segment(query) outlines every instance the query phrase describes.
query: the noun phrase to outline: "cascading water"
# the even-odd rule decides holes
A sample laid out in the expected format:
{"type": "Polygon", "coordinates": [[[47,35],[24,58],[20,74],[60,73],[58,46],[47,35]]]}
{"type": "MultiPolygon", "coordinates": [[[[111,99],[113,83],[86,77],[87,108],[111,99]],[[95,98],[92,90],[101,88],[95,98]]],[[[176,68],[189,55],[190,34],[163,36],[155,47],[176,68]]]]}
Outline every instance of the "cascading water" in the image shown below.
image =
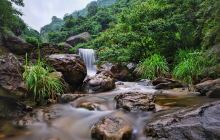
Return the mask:
{"type": "Polygon", "coordinates": [[[92,49],[79,49],[79,54],[80,56],[83,60],[86,65],[87,71],[87,75],[90,76],[94,76],[96,73],[97,69],[95,63],[96,62],[95,55],[95,51],[92,49]]]}

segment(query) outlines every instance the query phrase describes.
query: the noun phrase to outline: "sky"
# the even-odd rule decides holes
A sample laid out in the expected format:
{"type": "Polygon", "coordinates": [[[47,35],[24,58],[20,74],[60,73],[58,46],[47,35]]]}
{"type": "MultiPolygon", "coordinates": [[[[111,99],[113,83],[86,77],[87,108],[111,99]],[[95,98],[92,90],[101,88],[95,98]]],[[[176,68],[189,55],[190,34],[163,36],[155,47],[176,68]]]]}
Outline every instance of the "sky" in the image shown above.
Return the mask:
{"type": "Polygon", "coordinates": [[[22,18],[28,25],[36,30],[40,31],[40,28],[47,24],[51,22],[51,20],[52,16],[56,16],[60,18],[63,18],[64,14],[69,13],[71,13],[77,10],[80,10],[86,7],[87,4],[93,0],[24,0],[25,5],[26,6],[22,8],[18,8],[23,12],[24,16],[23,14],[22,18]]]}

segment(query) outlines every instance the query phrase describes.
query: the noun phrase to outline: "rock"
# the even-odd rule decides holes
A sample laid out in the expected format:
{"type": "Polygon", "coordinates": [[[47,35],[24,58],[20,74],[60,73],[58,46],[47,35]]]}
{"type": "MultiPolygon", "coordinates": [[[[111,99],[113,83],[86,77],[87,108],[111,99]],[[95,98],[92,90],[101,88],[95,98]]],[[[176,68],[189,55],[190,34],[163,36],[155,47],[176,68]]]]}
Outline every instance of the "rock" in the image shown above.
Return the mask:
{"type": "Polygon", "coordinates": [[[130,92],[132,93],[121,94],[116,96],[115,98],[116,104],[116,108],[119,109],[124,109],[125,111],[134,112],[138,112],[151,111],[155,110],[155,106],[154,101],[155,103],[155,99],[154,95],[145,93],[137,93],[139,92],[134,93],[130,92]]]}
{"type": "Polygon", "coordinates": [[[70,51],[66,50],[67,49],[63,47],[59,47],[59,45],[56,45],[48,43],[43,43],[41,47],[40,48],[40,49],[37,48],[32,51],[31,56],[32,59],[37,59],[39,56],[39,50],[40,52],[40,57],[43,58],[44,58],[49,55],[56,54],[64,54],[69,52],[70,51]]]}
{"type": "Polygon", "coordinates": [[[129,70],[127,67],[127,66],[116,64],[118,65],[113,65],[110,70],[113,74],[114,78],[120,81],[127,81],[131,79],[130,77],[131,77],[129,70]]]}
{"type": "Polygon", "coordinates": [[[168,89],[179,88],[184,87],[184,85],[178,81],[176,81],[172,79],[164,78],[160,77],[152,81],[153,86],[155,86],[155,89],[168,89]]]}
{"type": "Polygon", "coordinates": [[[47,57],[47,62],[57,70],[57,71],[62,73],[66,82],[70,84],[74,89],[77,89],[81,87],[85,78],[87,74],[86,69],[86,67],[84,63],[81,58],[77,55],[73,54],[55,54],[47,57]]]}
{"type": "Polygon", "coordinates": [[[88,80],[87,84],[89,88],[90,89],[96,92],[102,92],[111,90],[115,88],[115,81],[111,72],[107,71],[102,71],[102,72],[97,74],[93,77],[88,80]]]}
{"type": "Polygon", "coordinates": [[[14,35],[11,34],[9,35],[10,34],[4,36],[4,44],[7,48],[8,49],[13,53],[19,55],[25,55],[25,54],[30,52],[33,48],[34,50],[34,46],[26,42],[22,39],[14,35]]]}
{"type": "Polygon", "coordinates": [[[137,66],[133,63],[129,63],[128,65],[123,64],[119,64],[105,63],[106,64],[102,64],[99,68],[99,71],[111,71],[115,79],[119,80],[120,81],[133,81],[137,79],[136,75],[134,71],[136,67],[137,66]]]}
{"type": "Polygon", "coordinates": [[[12,92],[18,92],[25,93],[27,90],[23,81],[22,74],[22,67],[16,56],[10,53],[8,54],[7,54],[0,56],[0,87],[1,87],[6,90],[12,92]]]}
{"type": "Polygon", "coordinates": [[[145,131],[147,139],[164,140],[218,140],[220,137],[220,102],[218,101],[219,102],[209,103],[203,106],[194,108],[187,109],[183,109],[174,113],[169,114],[162,116],[158,118],[154,118],[153,122],[148,122],[148,124],[146,124],[145,131]]]}
{"type": "Polygon", "coordinates": [[[196,85],[195,87],[196,91],[202,93],[200,94],[204,96],[205,95],[206,95],[211,98],[220,98],[220,91],[219,93],[220,89],[220,77],[219,79],[213,80],[209,80],[202,83],[196,85]]]}
{"type": "Polygon", "coordinates": [[[93,139],[98,140],[127,140],[131,139],[132,133],[132,127],[128,124],[130,123],[124,120],[124,119],[120,117],[116,117],[110,116],[111,117],[106,117],[101,120],[96,124],[92,127],[91,135],[93,139]]]}
{"type": "Polygon", "coordinates": [[[73,48],[71,45],[65,42],[63,43],[58,44],[59,49],[61,49],[65,52],[68,53],[69,52],[71,48],[73,48]]]}
{"type": "Polygon", "coordinates": [[[78,106],[77,104],[77,108],[84,108],[90,110],[101,110],[99,106],[99,104],[90,102],[84,102],[80,103],[78,106]]]}
{"type": "Polygon", "coordinates": [[[71,92],[71,88],[67,82],[66,84],[66,80],[65,82],[64,77],[62,73],[60,72],[55,72],[57,71],[50,73],[50,75],[59,79],[60,79],[63,85],[63,93],[67,93],[71,92]]]}
{"type": "Polygon", "coordinates": [[[75,46],[80,43],[84,43],[90,40],[91,39],[91,35],[87,32],[86,32],[73,36],[69,37],[66,41],[67,43],[73,46],[75,46]]]}
{"type": "Polygon", "coordinates": [[[66,103],[74,101],[78,99],[79,98],[86,96],[86,94],[63,94],[61,97],[61,101],[62,103],[66,103]]]}
{"type": "Polygon", "coordinates": [[[25,111],[29,111],[29,108],[26,107],[26,105],[20,102],[16,99],[12,97],[1,96],[0,94],[0,118],[4,118],[11,119],[17,118],[22,116],[27,112],[25,111]]]}

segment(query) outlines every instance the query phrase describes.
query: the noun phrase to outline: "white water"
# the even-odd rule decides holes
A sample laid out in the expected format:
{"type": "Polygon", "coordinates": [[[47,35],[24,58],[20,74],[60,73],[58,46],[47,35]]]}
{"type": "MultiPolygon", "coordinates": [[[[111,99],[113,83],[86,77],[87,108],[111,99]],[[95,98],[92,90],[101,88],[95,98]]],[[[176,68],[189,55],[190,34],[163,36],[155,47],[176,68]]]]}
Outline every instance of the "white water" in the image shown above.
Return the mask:
{"type": "Polygon", "coordinates": [[[94,76],[96,74],[97,70],[95,63],[96,62],[95,55],[95,51],[92,49],[79,49],[79,54],[80,56],[83,60],[86,65],[87,71],[87,75],[90,76],[94,76]]]}

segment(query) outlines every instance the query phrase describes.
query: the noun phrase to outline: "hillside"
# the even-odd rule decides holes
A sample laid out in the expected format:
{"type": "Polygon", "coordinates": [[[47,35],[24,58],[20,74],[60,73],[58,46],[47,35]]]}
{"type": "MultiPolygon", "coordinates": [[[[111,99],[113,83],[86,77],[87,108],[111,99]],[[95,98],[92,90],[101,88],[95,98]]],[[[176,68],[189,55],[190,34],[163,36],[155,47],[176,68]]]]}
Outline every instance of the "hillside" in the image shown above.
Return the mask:
{"type": "Polygon", "coordinates": [[[60,31],[63,26],[65,22],[65,18],[70,17],[71,17],[71,16],[75,18],[80,17],[86,17],[88,14],[88,9],[94,5],[94,3],[96,7],[97,5],[97,8],[103,8],[108,7],[115,3],[117,1],[115,0],[97,0],[99,1],[95,2],[94,1],[88,4],[84,9],[77,11],[75,11],[71,14],[65,14],[65,16],[63,20],[61,19],[56,18],[58,17],[53,17],[51,23],[42,27],[40,32],[43,37],[47,42],[48,36],[48,35],[51,31],[52,32],[60,31]]]}

